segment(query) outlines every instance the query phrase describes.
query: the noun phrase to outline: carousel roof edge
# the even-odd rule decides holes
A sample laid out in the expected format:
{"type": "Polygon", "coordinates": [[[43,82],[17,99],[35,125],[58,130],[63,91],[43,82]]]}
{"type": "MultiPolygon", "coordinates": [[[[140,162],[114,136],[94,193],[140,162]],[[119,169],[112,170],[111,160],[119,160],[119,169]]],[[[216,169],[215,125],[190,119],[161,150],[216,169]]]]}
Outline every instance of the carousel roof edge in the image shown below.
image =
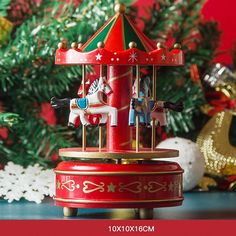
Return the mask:
{"type": "Polygon", "coordinates": [[[114,52],[109,51],[104,48],[98,48],[89,52],[84,52],[77,48],[73,48],[67,49],[63,48],[59,48],[56,52],[55,59],[55,65],[68,65],[87,64],[96,65],[100,64],[115,65],[146,65],[169,66],[180,66],[184,65],[184,55],[182,50],[178,48],[174,48],[170,50],[165,48],[158,48],[152,51],[148,52],[142,51],[136,48],[131,48],[126,50],[114,52]]]}

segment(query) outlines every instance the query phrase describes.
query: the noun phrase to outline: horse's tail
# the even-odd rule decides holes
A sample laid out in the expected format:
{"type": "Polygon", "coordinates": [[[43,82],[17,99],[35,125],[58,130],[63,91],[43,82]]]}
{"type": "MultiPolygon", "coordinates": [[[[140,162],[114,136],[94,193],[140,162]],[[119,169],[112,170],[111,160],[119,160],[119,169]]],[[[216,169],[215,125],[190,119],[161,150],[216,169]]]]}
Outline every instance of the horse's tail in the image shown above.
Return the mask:
{"type": "Polygon", "coordinates": [[[164,108],[167,108],[174,111],[178,112],[182,112],[184,108],[183,103],[184,102],[180,101],[175,103],[169,102],[164,102],[164,108]]]}
{"type": "Polygon", "coordinates": [[[64,107],[69,108],[70,106],[70,100],[69,98],[59,99],[55,97],[52,97],[51,99],[51,103],[50,101],[52,107],[55,109],[61,108],[64,107]]]}

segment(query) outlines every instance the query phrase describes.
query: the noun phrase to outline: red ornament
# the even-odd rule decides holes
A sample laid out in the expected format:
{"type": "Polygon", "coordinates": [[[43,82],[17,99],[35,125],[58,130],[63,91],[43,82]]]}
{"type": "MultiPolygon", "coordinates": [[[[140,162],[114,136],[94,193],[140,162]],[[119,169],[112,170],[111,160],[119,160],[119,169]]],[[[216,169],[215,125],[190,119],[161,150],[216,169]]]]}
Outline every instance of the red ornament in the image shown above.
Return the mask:
{"type": "Polygon", "coordinates": [[[200,81],[200,77],[198,67],[196,64],[192,64],[190,68],[190,72],[192,81],[196,83],[199,83],[200,81]]]}
{"type": "Polygon", "coordinates": [[[41,104],[41,108],[40,117],[42,118],[50,125],[55,125],[57,121],[56,119],[55,110],[51,107],[50,103],[43,103],[41,104]]]}
{"type": "Polygon", "coordinates": [[[0,130],[0,139],[6,140],[8,137],[8,129],[5,127],[1,127],[0,130]]]}
{"type": "Polygon", "coordinates": [[[232,99],[231,99],[225,95],[221,92],[208,92],[206,95],[207,100],[208,98],[209,103],[212,107],[212,108],[208,113],[209,116],[213,116],[213,115],[226,109],[233,110],[236,108],[236,100],[232,99]]]}

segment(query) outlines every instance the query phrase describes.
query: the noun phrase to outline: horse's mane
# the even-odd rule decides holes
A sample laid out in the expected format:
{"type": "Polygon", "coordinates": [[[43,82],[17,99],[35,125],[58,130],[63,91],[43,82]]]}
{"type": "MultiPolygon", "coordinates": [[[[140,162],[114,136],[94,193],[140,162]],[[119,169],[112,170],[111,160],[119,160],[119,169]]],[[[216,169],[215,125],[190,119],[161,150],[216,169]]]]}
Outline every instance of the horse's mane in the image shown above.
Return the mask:
{"type": "Polygon", "coordinates": [[[93,81],[89,88],[88,93],[89,95],[93,94],[98,91],[98,87],[99,79],[97,79],[93,81]]]}

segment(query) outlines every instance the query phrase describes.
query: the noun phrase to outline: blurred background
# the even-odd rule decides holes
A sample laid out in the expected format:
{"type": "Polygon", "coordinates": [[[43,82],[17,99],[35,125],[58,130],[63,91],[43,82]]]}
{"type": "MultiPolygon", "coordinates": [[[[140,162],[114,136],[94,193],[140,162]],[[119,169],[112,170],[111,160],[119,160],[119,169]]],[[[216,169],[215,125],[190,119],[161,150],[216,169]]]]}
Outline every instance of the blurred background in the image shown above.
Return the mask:
{"type": "MultiPolygon", "coordinates": [[[[101,1],[97,0],[84,1],[28,0],[0,0],[0,7],[0,193],[0,197],[10,202],[24,198],[30,201],[40,202],[47,195],[52,196],[54,186],[52,169],[60,160],[57,154],[58,148],[76,146],[81,146],[81,127],[70,130],[67,126],[69,110],[54,110],[50,104],[51,97],[76,97],[81,81],[81,68],[74,66],[54,66],[54,58],[58,43],[65,38],[69,42],[86,42],[114,13],[114,0],[101,1]],[[34,184],[28,180],[33,178],[34,184]]],[[[160,42],[165,47],[171,49],[175,43],[180,43],[185,55],[185,66],[178,68],[160,68],[158,72],[157,87],[157,96],[159,100],[172,101],[183,101],[185,110],[181,113],[169,112],[169,125],[165,127],[157,127],[157,143],[159,147],[175,148],[180,150],[180,158],[176,159],[184,169],[184,191],[234,191],[236,187],[236,121],[235,117],[236,97],[236,25],[234,11],[236,4],[234,0],[223,1],[219,0],[123,0],[128,7],[127,13],[146,35],[156,43],[160,42]]],[[[88,145],[98,145],[98,128],[88,128],[88,145]]],[[[150,146],[150,130],[143,127],[141,140],[143,146],[150,146]]],[[[91,67],[87,77],[97,77],[96,68],[91,67]]],[[[143,73],[147,73],[148,67],[143,73]]]]}

